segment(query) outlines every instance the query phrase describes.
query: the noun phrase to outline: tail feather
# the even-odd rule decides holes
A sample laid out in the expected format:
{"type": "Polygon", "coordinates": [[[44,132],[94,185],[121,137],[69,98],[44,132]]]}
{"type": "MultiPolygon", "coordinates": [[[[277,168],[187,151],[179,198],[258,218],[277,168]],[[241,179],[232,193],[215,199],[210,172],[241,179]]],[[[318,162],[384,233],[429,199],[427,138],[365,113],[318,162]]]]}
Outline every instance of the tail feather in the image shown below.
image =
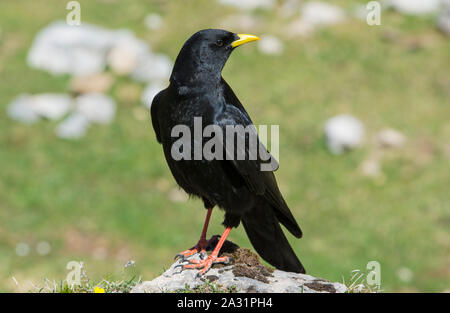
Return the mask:
{"type": "Polygon", "coordinates": [[[290,272],[305,273],[305,269],[295,254],[290,245],[282,230],[278,220],[275,215],[272,209],[269,205],[260,205],[244,215],[242,221],[245,230],[253,246],[259,255],[266,261],[278,269],[290,272]]]}

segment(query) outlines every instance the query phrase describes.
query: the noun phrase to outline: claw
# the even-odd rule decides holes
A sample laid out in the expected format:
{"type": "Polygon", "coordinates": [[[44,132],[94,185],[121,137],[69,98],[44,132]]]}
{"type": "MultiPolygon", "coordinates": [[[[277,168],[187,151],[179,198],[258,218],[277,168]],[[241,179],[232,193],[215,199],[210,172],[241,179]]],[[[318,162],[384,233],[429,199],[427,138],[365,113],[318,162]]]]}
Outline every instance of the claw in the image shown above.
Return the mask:
{"type": "Polygon", "coordinates": [[[175,266],[174,267],[174,271],[179,267],[181,267],[181,269],[180,273],[183,272],[184,268],[185,269],[184,265],[185,267],[185,264],[179,264],[175,266]]]}
{"type": "Polygon", "coordinates": [[[215,255],[209,255],[207,259],[205,260],[188,260],[189,263],[187,264],[182,265],[184,269],[196,269],[194,268],[202,269],[197,273],[196,277],[200,277],[204,274],[211,268],[213,264],[220,263],[229,264],[230,262],[230,258],[228,257],[218,257],[215,255]]]}
{"type": "Polygon", "coordinates": [[[174,260],[177,260],[177,258],[182,258],[180,259],[184,260],[193,255],[197,253],[198,253],[199,250],[198,250],[197,246],[194,246],[193,248],[186,250],[177,254],[174,258],[174,260]]]}
{"type": "Polygon", "coordinates": [[[206,259],[204,258],[207,257],[207,254],[205,250],[202,250],[199,255],[199,258],[202,260],[206,259]]]}
{"type": "Polygon", "coordinates": [[[184,255],[179,253],[180,254],[178,254],[174,257],[174,261],[176,261],[179,257],[182,263],[185,259],[185,256],[184,255]]]}
{"type": "Polygon", "coordinates": [[[220,250],[226,239],[228,235],[231,230],[231,227],[227,227],[220,238],[213,251],[205,260],[204,256],[206,253],[205,248],[209,243],[213,243],[211,239],[208,241],[204,240],[204,233],[197,245],[189,250],[184,251],[179,254],[184,256],[183,262],[185,259],[189,264],[180,264],[175,267],[183,267],[183,269],[201,268],[201,270],[198,274],[197,277],[202,275],[210,269],[213,264],[218,263],[222,263],[229,264],[231,260],[229,257],[218,257],[220,250]],[[193,259],[189,260],[186,258],[200,251],[199,256],[201,260],[197,260],[193,259]]]}

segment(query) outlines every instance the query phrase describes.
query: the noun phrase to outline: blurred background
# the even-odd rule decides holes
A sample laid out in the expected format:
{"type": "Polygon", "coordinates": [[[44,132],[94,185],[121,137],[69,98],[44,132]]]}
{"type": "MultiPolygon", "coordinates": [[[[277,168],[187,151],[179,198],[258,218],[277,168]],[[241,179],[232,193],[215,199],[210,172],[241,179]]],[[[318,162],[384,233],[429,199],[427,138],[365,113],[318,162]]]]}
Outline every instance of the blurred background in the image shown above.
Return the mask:
{"type": "MultiPolygon", "coordinates": [[[[381,288],[386,291],[443,291],[450,288],[450,15],[445,9],[446,1],[397,0],[381,2],[381,25],[368,25],[366,1],[219,0],[163,1],[101,0],[80,1],[81,26],[73,26],[76,7],[65,8],[68,2],[53,0],[17,0],[0,2],[0,291],[28,291],[48,280],[60,282],[66,278],[68,261],[83,261],[87,275],[94,280],[121,278],[126,262],[133,261],[133,273],[149,280],[171,265],[175,254],[192,246],[199,238],[205,214],[201,201],[188,199],[177,187],[166,164],[160,145],[156,142],[148,112],[153,95],[167,85],[172,65],[184,41],[196,31],[206,28],[222,28],[235,32],[259,35],[263,40],[235,49],[222,74],[240,99],[256,124],[280,124],[280,167],[276,174],[282,192],[304,232],[302,240],[289,239],[309,274],[335,281],[348,281],[353,269],[365,270],[369,261],[379,261],[381,268],[381,288]]],[[[215,209],[208,235],[222,233],[223,212],[215,209]]],[[[245,247],[252,247],[240,226],[230,234],[230,239],[245,247]]]]}

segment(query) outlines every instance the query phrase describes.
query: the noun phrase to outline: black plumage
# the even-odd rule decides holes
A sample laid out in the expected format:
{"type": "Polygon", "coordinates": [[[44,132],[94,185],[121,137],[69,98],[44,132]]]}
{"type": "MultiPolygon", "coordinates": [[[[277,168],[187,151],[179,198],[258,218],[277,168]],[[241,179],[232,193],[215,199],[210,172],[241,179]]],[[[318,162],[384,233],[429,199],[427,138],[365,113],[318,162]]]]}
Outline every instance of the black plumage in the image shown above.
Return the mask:
{"type": "MultiPolygon", "coordinates": [[[[167,163],[178,185],[189,194],[202,198],[206,209],[211,209],[216,205],[225,211],[225,218],[223,224],[227,229],[238,226],[241,221],[252,244],[259,255],[269,263],[281,270],[304,273],[305,271],[289,244],[279,224],[283,224],[295,237],[300,238],[303,234],[280,193],[273,171],[260,171],[261,159],[248,160],[248,150],[244,160],[175,160],[171,154],[172,145],[178,138],[171,135],[173,127],[177,125],[186,125],[194,132],[194,117],[201,117],[203,125],[216,125],[223,129],[228,125],[253,125],[250,117],[230,87],[221,76],[222,69],[234,48],[244,42],[256,40],[257,37],[236,34],[222,30],[207,29],[198,32],[185,42],[175,62],[169,86],[154,97],[151,107],[151,118],[158,142],[162,144],[167,163]]],[[[186,256],[205,248],[205,236],[210,214],[209,210],[201,240],[189,253],[185,252],[181,256],[186,256]]],[[[211,264],[203,264],[205,272],[211,264]]]]}

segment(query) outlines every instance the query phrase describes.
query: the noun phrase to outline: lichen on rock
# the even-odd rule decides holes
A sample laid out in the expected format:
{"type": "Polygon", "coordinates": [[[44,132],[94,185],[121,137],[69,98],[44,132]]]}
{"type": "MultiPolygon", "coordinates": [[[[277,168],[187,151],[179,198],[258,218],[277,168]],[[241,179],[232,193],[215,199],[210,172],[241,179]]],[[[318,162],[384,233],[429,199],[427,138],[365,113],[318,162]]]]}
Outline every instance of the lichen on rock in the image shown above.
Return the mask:
{"type": "MultiPolygon", "coordinates": [[[[240,247],[230,241],[226,241],[223,245],[220,256],[229,256],[232,260],[232,264],[214,264],[210,270],[202,277],[197,277],[198,270],[183,269],[176,266],[187,263],[181,260],[177,260],[171,267],[160,276],[150,281],[145,281],[133,288],[132,293],[178,292],[184,291],[203,292],[215,292],[219,291],[232,292],[281,293],[341,293],[347,291],[346,285],[335,283],[308,275],[282,271],[273,269],[261,263],[259,256],[248,249],[240,247]],[[204,288],[212,284],[215,288],[204,288]]],[[[200,255],[197,254],[191,257],[195,259],[200,259],[200,255]]],[[[215,241],[211,241],[210,251],[213,246],[215,241]]],[[[214,239],[218,239],[217,235],[214,239]]]]}

